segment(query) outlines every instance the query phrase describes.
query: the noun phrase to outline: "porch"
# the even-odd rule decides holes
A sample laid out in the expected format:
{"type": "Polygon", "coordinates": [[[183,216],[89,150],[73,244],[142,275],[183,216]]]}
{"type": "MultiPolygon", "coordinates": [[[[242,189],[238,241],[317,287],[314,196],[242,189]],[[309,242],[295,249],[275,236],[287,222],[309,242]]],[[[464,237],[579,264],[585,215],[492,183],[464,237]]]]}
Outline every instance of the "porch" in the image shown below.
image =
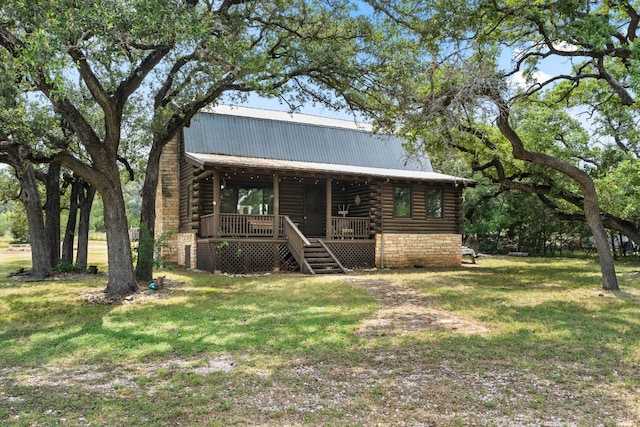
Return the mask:
{"type": "Polygon", "coordinates": [[[351,268],[375,265],[375,242],[370,237],[369,218],[330,217],[326,238],[308,238],[288,216],[284,215],[211,214],[201,217],[199,233],[199,238],[197,242],[198,268],[211,271],[215,270],[240,273],[271,270],[284,271],[300,271],[310,274],[344,273],[351,268]]]}

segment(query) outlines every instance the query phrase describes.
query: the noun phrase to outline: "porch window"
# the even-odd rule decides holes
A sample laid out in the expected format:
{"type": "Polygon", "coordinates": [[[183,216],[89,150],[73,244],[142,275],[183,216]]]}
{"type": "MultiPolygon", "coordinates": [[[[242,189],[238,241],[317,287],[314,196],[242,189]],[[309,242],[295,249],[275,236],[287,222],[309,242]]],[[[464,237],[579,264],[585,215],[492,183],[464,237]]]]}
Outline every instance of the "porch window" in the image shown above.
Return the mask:
{"type": "Polygon", "coordinates": [[[407,186],[395,186],[394,189],[394,217],[403,218],[411,218],[411,187],[407,186]]]}
{"type": "Polygon", "coordinates": [[[426,201],[427,203],[426,209],[427,213],[427,218],[443,218],[443,194],[442,189],[427,189],[426,201]]]}
{"type": "Polygon", "coordinates": [[[268,215],[273,213],[273,191],[271,188],[259,187],[228,186],[221,190],[221,213],[234,213],[256,215],[268,215]]]}

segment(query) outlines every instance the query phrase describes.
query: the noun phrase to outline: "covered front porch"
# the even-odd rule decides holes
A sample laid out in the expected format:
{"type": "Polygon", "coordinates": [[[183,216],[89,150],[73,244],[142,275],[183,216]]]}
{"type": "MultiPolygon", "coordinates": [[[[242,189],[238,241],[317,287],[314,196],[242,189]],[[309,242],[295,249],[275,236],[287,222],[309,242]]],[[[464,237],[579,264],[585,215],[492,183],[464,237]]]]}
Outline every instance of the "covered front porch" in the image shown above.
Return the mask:
{"type": "Polygon", "coordinates": [[[256,238],[287,238],[284,226],[288,222],[307,238],[342,239],[370,239],[373,235],[374,191],[369,181],[328,176],[303,176],[266,171],[250,173],[231,169],[206,171],[194,183],[191,219],[197,219],[197,237],[256,238]]]}
{"type": "Polygon", "coordinates": [[[375,254],[372,185],[369,181],[328,176],[305,176],[267,171],[222,170],[214,169],[201,174],[194,182],[191,218],[197,220],[197,267],[208,270],[259,271],[270,265],[273,269],[298,269],[311,273],[340,271],[359,266],[373,266],[375,254]]]}

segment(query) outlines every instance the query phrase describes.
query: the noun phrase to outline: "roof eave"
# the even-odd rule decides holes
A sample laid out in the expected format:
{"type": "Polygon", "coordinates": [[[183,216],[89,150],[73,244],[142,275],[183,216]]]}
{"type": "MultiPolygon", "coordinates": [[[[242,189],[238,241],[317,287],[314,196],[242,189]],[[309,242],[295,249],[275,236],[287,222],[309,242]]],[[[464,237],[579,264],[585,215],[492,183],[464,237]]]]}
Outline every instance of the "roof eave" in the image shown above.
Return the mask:
{"type": "Polygon", "coordinates": [[[222,155],[218,154],[185,152],[188,161],[200,168],[221,166],[228,167],[266,169],[290,172],[303,172],[322,173],[330,175],[339,174],[345,176],[364,176],[374,178],[416,181],[450,183],[467,187],[474,187],[477,183],[473,180],[434,172],[427,172],[407,170],[377,168],[331,164],[269,159],[222,155]]]}

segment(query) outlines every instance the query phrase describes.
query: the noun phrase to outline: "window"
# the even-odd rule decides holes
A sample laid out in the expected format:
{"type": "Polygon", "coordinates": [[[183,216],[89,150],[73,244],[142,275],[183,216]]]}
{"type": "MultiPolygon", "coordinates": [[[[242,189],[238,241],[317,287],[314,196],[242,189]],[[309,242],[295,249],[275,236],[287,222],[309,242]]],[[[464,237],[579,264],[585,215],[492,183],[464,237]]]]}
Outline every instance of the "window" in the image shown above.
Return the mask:
{"type": "Polygon", "coordinates": [[[252,188],[237,186],[228,186],[221,190],[221,213],[235,213],[257,215],[265,215],[272,214],[273,210],[273,190],[269,188],[250,187],[252,188]]]}
{"type": "Polygon", "coordinates": [[[405,218],[411,217],[411,188],[407,186],[396,186],[394,189],[394,217],[405,218]]]}
{"type": "Polygon", "coordinates": [[[427,213],[427,218],[443,218],[443,196],[442,189],[427,189],[426,201],[427,203],[426,209],[427,213]]]}

